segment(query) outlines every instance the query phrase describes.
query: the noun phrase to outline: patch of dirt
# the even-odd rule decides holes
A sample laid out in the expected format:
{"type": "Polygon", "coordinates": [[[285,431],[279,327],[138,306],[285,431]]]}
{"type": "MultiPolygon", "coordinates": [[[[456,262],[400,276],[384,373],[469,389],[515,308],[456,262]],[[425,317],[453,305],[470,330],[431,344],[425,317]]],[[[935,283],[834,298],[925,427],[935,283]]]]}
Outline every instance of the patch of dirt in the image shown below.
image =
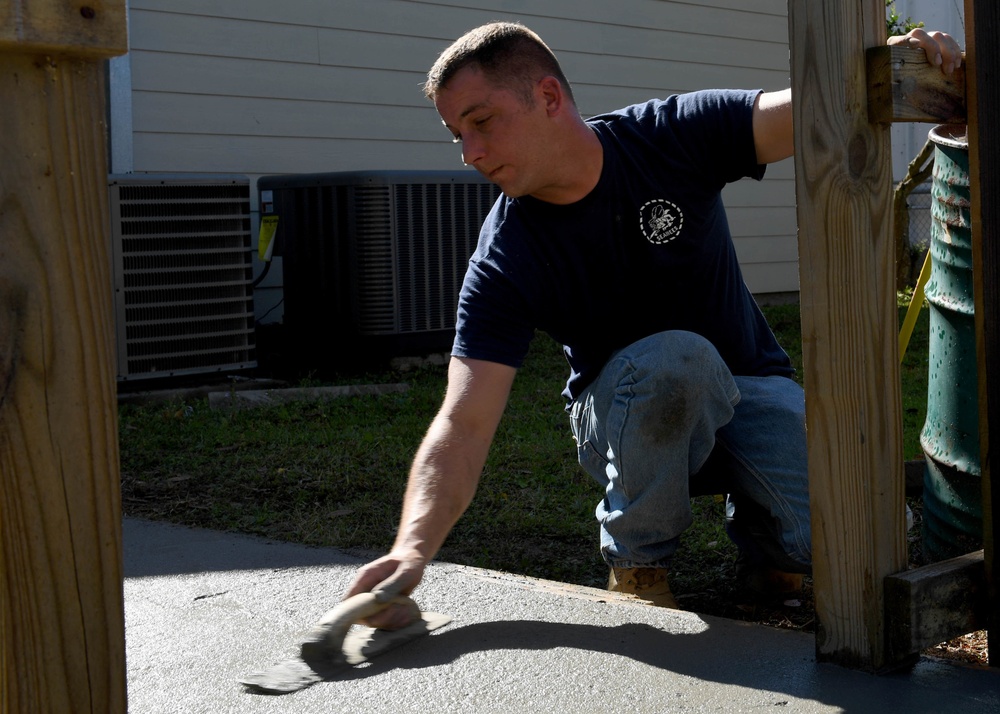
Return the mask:
{"type": "MultiPolygon", "coordinates": [[[[728,596],[721,596],[717,590],[678,594],[677,599],[680,607],[689,611],[811,633],[817,630],[811,579],[806,577],[802,597],[778,602],[762,603],[734,588],[728,596]]],[[[977,666],[988,666],[989,660],[987,630],[981,630],[963,635],[947,642],[940,643],[923,651],[923,655],[939,659],[977,666]]]]}
{"type": "Polygon", "coordinates": [[[980,630],[954,639],[948,642],[939,644],[924,651],[924,655],[979,666],[988,666],[988,640],[987,631],[980,630]]]}
{"type": "MultiPolygon", "coordinates": [[[[811,577],[804,578],[802,596],[781,601],[761,602],[749,593],[740,590],[731,576],[720,576],[708,585],[688,592],[674,592],[679,606],[688,611],[805,632],[814,633],[817,626],[811,577]]],[[[980,630],[928,648],[921,653],[926,656],[974,666],[989,666],[988,631],[980,630]]]]}
{"type": "Polygon", "coordinates": [[[815,632],[816,623],[811,578],[804,578],[802,596],[778,600],[764,601],[752,594],[739,588],[734,578],[728,578],[696,591],[676,591],[675,596],[682,609],[705,614],[806,632],[815,632]]]}

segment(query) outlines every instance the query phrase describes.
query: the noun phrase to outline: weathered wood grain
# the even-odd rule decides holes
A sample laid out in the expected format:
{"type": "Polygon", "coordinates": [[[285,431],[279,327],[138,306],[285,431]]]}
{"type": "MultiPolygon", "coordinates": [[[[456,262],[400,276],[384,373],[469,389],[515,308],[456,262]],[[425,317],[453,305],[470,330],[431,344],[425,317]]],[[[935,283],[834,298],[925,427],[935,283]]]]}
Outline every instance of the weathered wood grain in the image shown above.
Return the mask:
{"type": "Polygon", "coordinates": [[[66,54],[73,56],[108,57],[125,53],[127,48],[126,0],[84,0],[80,2],[68,2],[64,0],[3,0],[0,4],[0,52],[66,54]]]}
{"type": "Polygon", "coordinates": [[[814,587],[818,622],[817,653],[819,659],[875,671],[888,665],[884,640],[882,580],[886,576],[906,568],[904,495],[893,246],[891,235],[891,168],[888,129],[868,122],[865,48],[885,43],[884,5],[870,0],[839,0],[821,3],[795,0],[789,4],[793,99],[794,103],[801,304],[814,558],[814,587]]]}
{"type": "Polygon", "coordinates": [[[885,582],[887,642],[891,660],[904,660],[928,647],[983,628],[987,619],[987,590],[985,578],[983,551],[969,554],[887,577],[885,582]]]}
{"type": "Polygon", "coordinates": [[[869,112],[871,121],[880,123],[901,122],[964,123],[967,115],[965,65],[946,76],[939,68],[928,63],[923,50],[892,46],[881,46],[867,49],[867,67],[869,90],[869,112]]]}
{"type": "Polygon", "coordinates": [[[984,563],[990,604],[987,610],[987,625],[992,654],[989,661],[991,666],[1000,666],[996,645],[1000,640],[1000,567],[998,563],[997,544],[1000,522],[992,509],[1000,502],[1000,479],[992,469],[992,455],[1000,453],[1000,310],[1000,243],[996,240],[1000,230],[1000,206],[997,201],[1000,191],[1000,131],[996,119],[1000,106],[1000,91],[996,79],[1000,71],[1000,58],[995,39],[1000,29],[1000,6],[987,0],[966,0],[966,46],[970,67],[968,84],[969,112],[970,187],[976,323],[980,404],[979,424],[981,473],[983,482],[984,563]]]}
{"type": "MultiPolygon", "coordinates": [[[[0,22],[0,126],[0,423],[0,713],[68,712],[122,713],[126,710],[121,552],[121,521],[106,174],[104,67],[93,55],[106,52],[108,43],[77,34],[60,13],[76,3],[4,3],[0,15],[13,25],[0,22]],[[75,39],[86,59],[72,58],[75,39]],[[39,55],[39,48],[60,50],[39,55]]],[[[116,27],[125,28],[124,2],[100,2],[93,8],[118,10],[116,27]]]]}

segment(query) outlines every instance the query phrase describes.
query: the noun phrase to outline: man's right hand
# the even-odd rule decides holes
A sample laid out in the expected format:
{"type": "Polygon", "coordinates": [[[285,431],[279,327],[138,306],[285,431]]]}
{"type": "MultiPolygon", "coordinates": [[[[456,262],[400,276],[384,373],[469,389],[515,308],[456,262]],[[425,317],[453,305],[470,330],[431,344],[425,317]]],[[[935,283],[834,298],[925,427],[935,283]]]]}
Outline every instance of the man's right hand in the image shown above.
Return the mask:
{"type": "MultiPolygon", "coordinates": [[[[387,601],[398,595],[409,595],[416,587],[422,578],[425,567],[424,560],[415,554],[403,554],[394,551],[360,568],[354,581],[345,594],[344,599],[363,592],[374,592],[379,601],[387,601]]],[[[401,605],[391,605],[366,619],[365,624],[379,629],[392,630],[403,628],[413,622],[412,612],[401,605]]]]}
{"type": "MultiPolygon", "coordinates": [[[[384,603],[396,595],[409,595],[422,579],[426,563],[434,557],[452,528],[472,500],[494,435],[505,406],[516,371],[513,367],[484,361],[455,357],[449,363],[448,386],[443,404],[417,451],[409,475],[397,537],[390,553],[362,567],[347,592],[346,598],[364,592],[373,592],[384,603]]],[[[367,625],[383,629],[399,629],[414,620],[412,614],[398,606],[391,606],[365,620],[367,625]]]]}

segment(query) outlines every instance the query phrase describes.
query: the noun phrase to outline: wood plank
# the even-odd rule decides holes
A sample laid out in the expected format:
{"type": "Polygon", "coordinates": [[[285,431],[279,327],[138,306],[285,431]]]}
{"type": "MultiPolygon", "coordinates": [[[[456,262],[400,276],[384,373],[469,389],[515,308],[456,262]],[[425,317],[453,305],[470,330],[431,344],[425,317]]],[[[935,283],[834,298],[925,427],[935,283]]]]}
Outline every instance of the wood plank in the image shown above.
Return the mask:
{"type": "Polygon", "coordinates": [[[767,263],[750,263],[741,266],[747,286],[754,295],[773,293],[795,293],[799,292],[798,262],[769,262],[767,263]]]}
{"type": "Polygon", "coordinates": [[[166,92],[267,98],[276,100],[335,101],[347,104],[358,103],[391,106],[419,107],[433,109],[420,90],[426,70],[405,72],[375,68],[340,68],[313,64],[277,62],[230,57],[215,57],[167,52],[155,52],[133,49],[131,53],[133,91],[166,92]],[[372,90],[373,86],[379,88],[378,97],[372,90]]]}
{"type": "Polygon", "coordinates": [[[971,69],[966,79],[970,111],[968,130],[970,157],[970,183],[976,325],[980,404],[979,425],[983,492],[984,560],[989,596],[987,628],[991,653],[989,664],[994,667],[1000,666],[1000,581],[1000,559],[997,554],[1000,522],[993,510],[1000,501],[1000,479],[992,467],[992,456],[1000,453],[1000,309],[1000,244],[996,239],[1000,226],[1000,205],[996,202],[1000,191],[1000,130],[995,119],[1000,108],[1000,90],[995,79],[1000,73],[1000,57],[995,40],[1000,28],[1000,6],[990,0],[966,0],[966,48],[971,69]]]}
{"type": "Polygon", "coordinates": [[[780,90],[788,87],[788,67],[768,68],[741,65],[745,55],[737,54],[722,54],[721,48],[715,62],[705,62],[695,65],[685,61],[681,56],[663,60],[645,60],[567,51],[560,52],[561,63],[578,97],[579,110],[585,115],[597,113],[654,97],[709,88],[736,88],[780,90]],[[583,98],[581,86],[601,85],[621,90],[626,100],[604,101],[594,106],[583,98]]]}
{"type": "MultiPolygon", "coordinates": [[[[387,107],[375,105],[344,104],[326,101],[303,101],[188,94],[133,92],[133,114],[136,127],[142,131],[170,134],[235,135],[266,137],[307,138],[335,140],[429,141],[450,143],[450,135],[443,126],[433,106],[429,102],[419,107],[387,107]]],[[[457,148],[449,146],[448,155],[458,156],[457,148]]]]}
{"type": "Polygon", "coordinates": [[[100,62],[0,53],[0,126],[0,154],[4,159],[0,181],[0,409],[0,675],[0,713],[21,714],[48,712],[125,713],[126,706],[121,533],[112,289],[106,184],[104,65],[100,62]]]}
{"type": "Polygon", "coordinates": [[[794,206],[774,207],[762,207],[750,205],[744,206],[735,205],[727,208],[727,214],[734,236],[751,235],[769,235],[796,236],[796,217],[794,206]]]}
{"type": "Polygon", "coordinates": [[[461,168],[459,151],[449,142],[397,142],[392,152],[386,151],[385,142],[368,140],[339,141],[335,144],[319,139],[297,139],[293,138],[193,135],[171,135],[166,142],[164,135],[137,131],[134,138],[135,171],[173,173],[177,172],[257,174],[406,169],[447,170],[461,168]]]}
{"type": "Polygon", "coordinates": [[[794,234],[782,236],[734,236],[734,240],[741,265],[745,267],[751,264],[785,263],[793,265],[797,264],[797,244],[794,234]]]}
{"type": "Polygon", "coordinates": [[[888,128],[868,123],[864,50],[885,43],[884,4],[873,0],[793,0],[789,3],[792,80],[794,107],[804,378],[806,397],[818,659],[876,672],[888,664],[884,638],[883,578],[906,569],[904,486],[894,277],[895,259],[890,229],[891,165],[888,128]]]}
{"type": "Polygon", "coordinates": [[[74,56],[109,57],[124,54],[128,50],[126,8],[126,0],[97,0],[84,4],[62,0],[5,0],[0,7],[0,52],[39,53],[64,53],[71,48],[74,56]]]}
{"type": "Polygon", "coordinates": [[[668,21],[653,29],[626,27],[611,25],[584,25],[563,19],[532,21],[532,27],[560,57],[567,51],[591,53],[603,57],[648,60],[684,60],[698,64],[720,64],[766,70],[777,70],[788,67],[787,45],[779,41],[764,41],[751,35],[699,34],[675,31],[668,21]],[[733,57],[740,57],[740,62],[732,62],[733,57]]]}
{"type": "Polygon", "coordinates": [[[317,28],[290,24],[251,22],[239,19],[219,18],[197,14],[188,15],[172,12],[149,12],[130,8],[130,19],[133,49],[211,56],[235,57],[307,64],[319,63],[319,50],[317,28]]]}
{"type": "MultiPolygon", "coordinates": [[[[488,14],[456,27],[454,36],[422,37],[422,28],[441,34],[442,15],[425,12],[415,17],[410,28],[393,31],[384,22],[388,9],[379,4],[365,5],[369,20],[362,22],[342,14],[344,28],[320,28],[290,24],[272,24],[235,19],[131,10],[133,49],[167,52],[353,66],[389,66],[393,68],[425,71],[447,45],[470,27],[495,18],[488,14]]],[[[625,75],[601,64],[607,61],[637,66],[666,61],[723,66],[764,71],[787,71],[787,48],[783,42],[750,40],[740,36],[696,36],[667,29],[608,27],[584,23],[572,18],[544,18],[534,27],[557,52],[563,62],[589,62],[591,69],[576,77],[582,80],[616,82],[625,75]]]]}
{"type": "Polygon", "coordinates": [[[983,628],[986,624],[988,603],[983,550],[889,576],[885,580],[886,634],[890,661],[903,661],[928,647],[983,628]]]}
{"type": "MultiPolygon", "coordinates": [[[[378,62],[382,66],[350,67],[224,57],[133,49],[130,53],[133,86],[136,91],[153,91],[278,99],[330,101],[392,107],[431,107],[420,90],[429,63],[406,57],[378,62]],[[371,91],[374,85],[380,89],[376,94],[371,91]]],[[[656,96],[714,86],[736,86],[779,89],[787,86],[788,70],[767,72],[720,66],[700,66],[694,71],[689,64],[665,62],[654,65],[635,62],[622,68],[618,79],[600,67],[599,57],[586,55],[584,64],[566,63],[566,71],[581,80],[573,84],[582,115],[590,116],[656,96]],[[620,78],[629,77],[627,86],[620,78]]],[[[771,166],[769,176],[781,169],[771,166]]]]}
{"type": "MultiPolygon", "coordinates": [[[[264,2],[245,2],[234,6],[230,0],[169,0],[169,11],[179,13],[244,19],[267,23],[286,23],[317,27],[335,27],[363,31],[382,28],[385,32],[451,39],[479,23],[514,16],[531,26],[547,19],[572,18],[588,25],[601,24],[630,28],[671,27],[682,33],[727,35],[760,38],[775,35],[784,38],[787,30],[785,4],[780,0],[716,0],[712,2],[687,3],[658,0],[620,0],[614,3],[591,2],[581,3],[577,0],[552,0],[542,3],[531,0],[487,0],[447,1],[438,4],[447,8],[441,15],[429,10],[425,3],[402,0],[339,0],[335,5],[326,0],[302,0],[282,5],[264,2]],[[428,23],[430,17],[437,21],[428,23]]],[[[131,10],[166,10],[166,0],[133,0],[130,4],[131,10]]]]}
{"type": "Polygon", "coordinates": [[[950,75],[946,75],[928,62],[923,50],[894,46],[868,48],[866,57],[870,121],[881,123],[904,122],[966,123],[965,64],[950,75]]]}
{"type": "Polygon", "coordinates": [[[788,207],[794,207],[794,198],[795,184],[793,176],[786,177],[770,176],[770,169],[764,179],[760,181],[745,179],[727,185],[723,191],[723,199],[726,207],[739,205],[756,206],[761,208],[788,207]]]}

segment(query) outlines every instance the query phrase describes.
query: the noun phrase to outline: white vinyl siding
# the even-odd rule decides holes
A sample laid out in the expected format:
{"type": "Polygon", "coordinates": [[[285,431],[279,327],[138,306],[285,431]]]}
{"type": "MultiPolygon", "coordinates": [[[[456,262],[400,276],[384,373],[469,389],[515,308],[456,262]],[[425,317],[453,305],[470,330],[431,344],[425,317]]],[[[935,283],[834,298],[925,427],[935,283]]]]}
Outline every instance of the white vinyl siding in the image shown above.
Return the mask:
{"type": "MultiPolygon", "coordinates": [[[[152,173],[238,173],[255,179],[262,174],[391,169],[460,169],[460,152],[420,89],[426,71],[441,50],[468,29],[491,20],[517,20],[536,30],[557,54],[573,86],[580,112],[588,116],[653,97],[710,87],[783,89],[789,82],[786,4],[783,0],[711,0],[694,4],[656,0],[454,0],[271,0],[129,0],[130,50],[128,57],[132,127],[125,138],[112,122],[112,146],[128,145],[130,166],[112,166],[113,170],[152,173]]],[[[764,182],[741,182],[726,190],[726,204],[747,282],[755,294],[798,290],[797,255],[792,162],[770,166],[764,182]]]]}

